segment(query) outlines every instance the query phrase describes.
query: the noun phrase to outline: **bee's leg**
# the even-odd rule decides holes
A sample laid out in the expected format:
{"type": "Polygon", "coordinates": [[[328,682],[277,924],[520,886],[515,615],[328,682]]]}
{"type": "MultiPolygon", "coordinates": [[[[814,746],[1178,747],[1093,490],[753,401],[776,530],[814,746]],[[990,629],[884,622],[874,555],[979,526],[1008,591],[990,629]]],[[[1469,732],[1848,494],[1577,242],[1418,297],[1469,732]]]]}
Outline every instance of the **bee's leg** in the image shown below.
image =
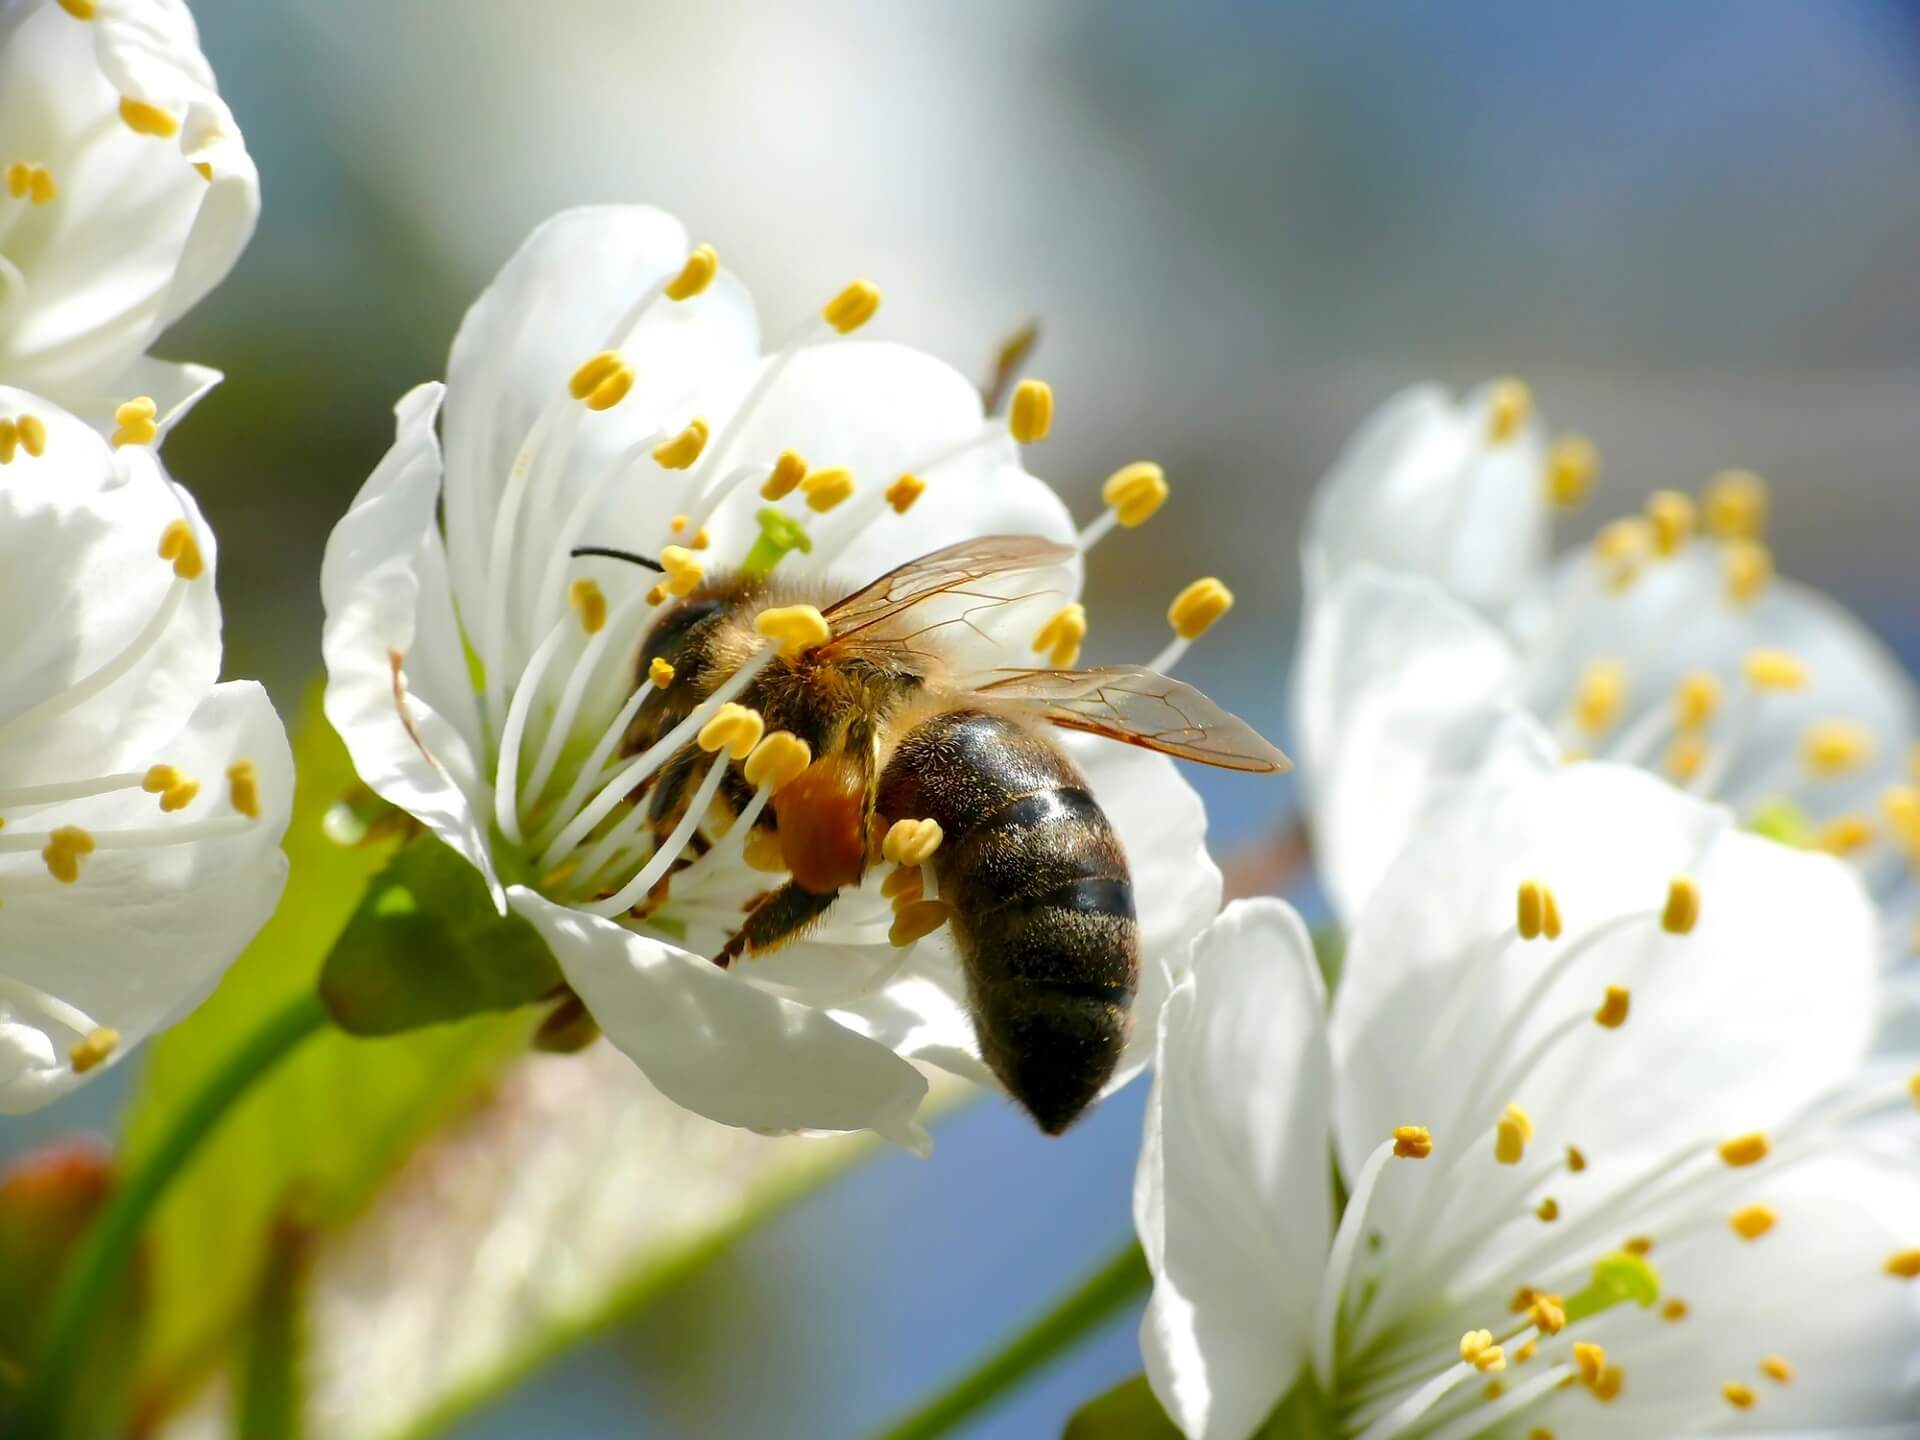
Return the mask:
{"type": "Polygon", "coordinates": [[[836,900],[838,892],[820,894],[809,891],[791,881],[761,899],[749,914],[744,925],[726,943],[713,961],[724,969],[744,951],[759,953],[776,948],[801,934],[819,919],[836,900]]]}

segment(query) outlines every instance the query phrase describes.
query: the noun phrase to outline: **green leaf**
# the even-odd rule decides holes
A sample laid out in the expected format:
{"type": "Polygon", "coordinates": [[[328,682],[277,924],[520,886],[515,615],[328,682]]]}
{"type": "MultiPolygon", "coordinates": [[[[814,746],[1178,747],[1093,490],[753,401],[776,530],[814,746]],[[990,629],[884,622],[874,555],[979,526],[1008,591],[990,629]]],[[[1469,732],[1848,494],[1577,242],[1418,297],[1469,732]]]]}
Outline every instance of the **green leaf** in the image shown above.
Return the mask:
{"type": "Polygon", "coordinates": [[[1143,1373],[1132,1377],[1085,1404],[1067,1421],[1061,1440],[1180,1440],[1181,1432],[1165,1414],[1154,1395],[1143,1373]]]}
{"type": "Polygon", "coordinates": [[[324,964],[320,984],[322,998],[340,1028],[358,1035],[390,1035],[490,1011],[511,1010],[554,993],[563,979],[543,939],[531,924],[516,914],[499,915],[483,877],[467,860],[434,837],[422,835],[405,844],[373,880],[324,964]]]}
{"type": "MultiPolygon", "coordinates": [[[[311,1226],[334,1225],[351,1216],[424,1134],[473,1103],[526,1044],[533,1016],[489,1016],[374,1042],[328,1031],[312,1038],[236,1107],[156,1210],[146,1244],[151,1307],[141,1372],[149,1403],[177,1397],[223,1358],[234,1327],[257,1296],[275,1224],[290,1217],[311,1226]]],[[[287,891],[276,915],[198,1011],[146,1047],[139,1087],[123,1121],[123,1149],[131,1162],[150,1152],[170,1127],[177,1109],[263,1019],[315,984],[323,958],[356,909],[367,883],[391,854],[391,845],[340,847],[323,834],[323,816],[355,782],[346,753],[320,714],[317,686],[294,733],[297,777],[293,818],[284,844],[292,864],[287,891]]]]}

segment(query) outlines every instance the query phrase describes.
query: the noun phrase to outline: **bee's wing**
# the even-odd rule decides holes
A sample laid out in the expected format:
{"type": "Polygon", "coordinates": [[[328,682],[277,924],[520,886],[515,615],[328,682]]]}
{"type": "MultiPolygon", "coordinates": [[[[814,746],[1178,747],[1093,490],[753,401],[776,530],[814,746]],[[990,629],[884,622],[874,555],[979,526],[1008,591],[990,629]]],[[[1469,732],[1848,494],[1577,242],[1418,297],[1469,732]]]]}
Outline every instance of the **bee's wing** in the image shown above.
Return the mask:
{"type": "Polygon", "coordinates": [[[1087,732],[1213,766],[1252,773],[1282,773],[1292,768],[1289,759],[1244,721],[1220,708],[1197,689],[1139,666],[1114,666],[1083,670],[1043,669],[993,671],[969,693],[993,700],[1018,702],[1057,727],[1087,732]]]}
{"type": "Polygon", "coordinates": [[[833,633],[818,653],[842,658],[855,654],[912,654],[914,643],[932,631],[954,624],[970,625],[982,612],[1029,597],[980,589],[985,581],[1059,566],[1075,554],[1074,547],[1034,536],[1000,535],[967,540],[909,561],[828,607],[823,613],[833,633]],[[954,615],[921,623],[909,613],[925,602],[944,596],[976,601],[954,615]]]}

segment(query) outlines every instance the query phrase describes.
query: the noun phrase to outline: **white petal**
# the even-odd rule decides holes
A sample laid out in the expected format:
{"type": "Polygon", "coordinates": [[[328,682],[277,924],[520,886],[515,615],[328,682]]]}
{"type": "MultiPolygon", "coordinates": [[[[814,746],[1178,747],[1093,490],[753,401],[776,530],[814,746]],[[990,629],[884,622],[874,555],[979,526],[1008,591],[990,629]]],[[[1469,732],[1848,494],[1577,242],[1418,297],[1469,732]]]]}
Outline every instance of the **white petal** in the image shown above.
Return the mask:
{"type": "MultiPolygon", "coordinates": [[[[263,689],[254,682],[232,682],[214,687],[166,749],[172,764],[201,782],[201,794],[184,810],[164,816],[152,795],[127,790],[49,808],[22,822],[42,828],[79,824],[104,843],[83,859],[77,883],[45,888],[39,855],[7,855],[0,890],[8,892],[0,914],[0,1004],[8,1003],[7,982],[24,982],[120,1033],[115,1063],[151,1033],[181,1018],[202,1000],[272,912],[283,887],[287,862],[278,847],[290,813],[294,770],[284,731],[263,689]],[[225,769],[239,759],[253,762],[261,815],[242,827],[183,843],[135,849],[111,848],[110,832],[130,828],[161,830],[234,814],[227,792],[225,769]],[[5,876],[20,877],[10,891],[5,876]]],[[[18,1085],[0,1062],[0,1112],[36,1107],[84,1082],[68,1068],[30,1074],[18,1085]]],[[[49,1042],[61,1055],[78,1036],[56,1025],[49,1042]]],[[[29,1008],[14,1002],[12,1020],[47,1027],[29,1008]]]]}
{"type": "Polygon", "coordinates": [[[1310,790],[1317,869],[1339,915],[1351,924],[1441,788],[1473,769],[1512,697],[1517,668],[1512,648],[1499,632],[1428,579],[1361,566],[1332,585],[1311,607],[1294,680],[1295,725],[1303,746],[1301,772],[1310,790]]]}
{"type": "Polygon", "coordinates": [[[1309,601],[1363,564],[1426,576],[1468,604],[1491,614],[1501,612],[1534,580],[1545,559],[1548,534],[1544,476],[1543,425],[1531,416],[1518,434],[1498,445],[1489,440],[1488,387],[1457,402],[1436,387],[1418,387],[1392,398],[1364,423],[1318,489],[1303,546],[1309,601]]]}
{"type": "Polygon", "coordinates": [[[414,388],[397,406],[396,441],[330,536],[320,574],[325,617],[322,640],[328,675],[324,711],[348,747],[360,778],[386,800],[407,810],[480,870],[504,907],[504,897],[493,869],[486,828],[491,791],[476,762],[485,752],[471,693],[456,677],[462,662],[438,549],[434,512],[440,489],[440,457],[433,427],[443,387],[432,383],[414,388]]]}
{"type": "Polygon", "coordinates": [[[178,731],[217,675],[220,655],[220,613],[214,585],[215,539],[186,493],[171,484],[150,449],[129,446],[116,453],[78,419],[25,392],[0,387],[0,414],[36,414],[46,425],[45,453],[37,459],[19,451],[0,484],[0,613],[11,617],[12,632],[0,655],[0,775],[13,784],[39,784],[136,769],[167,760],[156,750],[178,731]],[[184,518],[193,526],[206,568],[169,603],[176,576],[156,550],[167,525],[184,518]],[[88,677],[109,670],[123,656],[129,662],[117,680],[72,708],[34,710],[88,677]],[[171,602],[178,607],[142,651],[143,636],[171,602]]]}
{"type": "Polygon", "coordinates": [[[822,1011],[774,996],[702,958],[590,915],[555,904],[517,885],[509,890],[510,905],[542,931],[569,982],[609,1038],[673,1101],[719,1122],[756,1129],[871,1130],[910,1149],[924,1150],[929,1143],[914,1117],[927,1088],[925,1077],[886,1048],[839,1024],[822,1011]]]}
{"type": "Polygon", "coordinates": [[[1135,1214],[1156,1286],[1140,1333],[1148,1377],[1163,1406],[1190,1438],[1238,1440],[1254,1431],[1288,1389],[1307,1358],[1315,1303],[1332,1228],[1330,1182],[1325,1168],[1331,1076],[1323,1014],[1324,998],[1310,940],[1298,916],[1278,900],[1256,900],[1232,904],[1194,945],[1191,973],[1176,985],[1161,1015],[1154,1082],[1135,1192],[1135,1214]]]}

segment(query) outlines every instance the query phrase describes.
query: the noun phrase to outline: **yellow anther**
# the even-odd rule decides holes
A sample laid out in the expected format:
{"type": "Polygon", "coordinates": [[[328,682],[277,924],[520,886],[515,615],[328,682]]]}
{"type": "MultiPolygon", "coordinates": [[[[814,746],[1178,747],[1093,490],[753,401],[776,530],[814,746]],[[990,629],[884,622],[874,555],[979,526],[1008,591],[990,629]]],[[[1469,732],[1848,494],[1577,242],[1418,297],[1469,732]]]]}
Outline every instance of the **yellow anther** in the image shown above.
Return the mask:
{"type": "Polygon", "coordinates": [[[1559,920],[1559,906],[1553,902],[1553,893],[1537,879],[1523,879],[1517,900],[1515,920],[1523,941],[1535,941],[1548,933],[1548,911],[1550,905],[1556,925],[1559,920]]]}
{"type": "Polygon", "coordinates": [[[803,740],[787,730],[777,730],[766,735],[748,757],[744,771],[746,780],[756,788],[765,787],[778,790],[797,778],[812,762],[811,747],[803,740]]]}
{"type": "Polygon", "coordinates": [[[1802,756],[1807,768],[1817,775],[1829,778],[1842,775],[1858,769],[1871,759],[1874,751],[1874,733],[1864,725],[1844,720],[1827,720],[1808,726],[1802,735],[1802,756]]]}
{"type": "Polygon", "coordinates": [[[75,1073],[85,1074],[110,1057],[119,1046],[120,1037],[117,1031],[110,1027],[96,1026],[88,1031],[85,1036],[70,1047],[69,1052],[71,1066],[75,1073]]]}
{"type": "Polygon", "coordinates": [[[608,612],[608,604],[605,596],[594,579],[582,577],[573,581],[568,589],[569,604],[579,616],[584,631],[588,634],[598,633],[605,625],[608,612]]]}
{"type": "Polygon", "coordinates": [[[1489,443],[1496,445],[1505,443],[1516,436],[1529,419],[1533,408],[1531,392],[1524,382],[1510,377],[1496,381],[1489,387],[1487,395],[1487,434],[1489,443]]]}
{"type": "Polygon", "coordinates": [[[1530,1286],[1519,1286],[1510,1299],[1508,1308],[1510,1312],[1517,1315],[1526,1312],[1533,1303],[1545,1293],[1530,1286]]]}
{"type": "Polygon", "coordinates": [[[1897,1252],[1888,1258],[1883,1268],[1887,1274],[1900,1279],[1909,1280],[1920,1278],[1920,1249],[1911,1249],[1897,1252]]]}
{"type": "Polygon", "coordinates": [[[91,833],[81,827],[68,825],[55,828],[50,834],[47,845],[41,851],[42,859],[55,880],[71,885],[79,879],[80,859],[92,853],[96,846],[91,833]]]}
{"type": "Polygon", "coordinates": [[[1564,928],[1555,893],[1549,888],[1544,891],[1544,902],[1542,920],[1543,934],[1548,941],[1558,940],[1564,928]]]}
{"type": "Polygon", "coordinates": [[[681,432],[654,448],[651,453],[656,464],[668,470],[683,470],[692,466],[704,451],[710,432],[707,422],[702,417],[694,417],[681,432]]]}
{"type": "Polygon", "coordinates": [[[1538,1349],[1538,1340],[1529,1340],[1517,1348],[1513,1357],[1516,1364],[1525,1364],[1535,1357],[1538,1349]]]}
{"type": "Polygon", "coordinates": [[[1920,788],[1907,784],[1894,784],[1881,793],[1881,809],[1887,824],[1901,844],[1920,857],[1920,788]]]}
{"type": "Polygon", "coordinates": [[[605,411],[615,406],[629,393],[635,380],[635,375],[632,369],[623,363],[617,363],[615,367],[594,385],[582,398],[587,408],[596,411],[605,411]]]}
{"type": "Polygon", "coordinates": [[[1619,718],[1628,698],[1627,672],[1624,665],[1616,660],[1600,658],[1587,666],[1579,683],[1574,702],[1574,718],[1580,729],[1590,736],[1597,736],[1612,728],[1619,718]]]}
{"type": "Polygon", "coordinates": [[[585,400],[596,388],[625,365],[619,352],[610,350],[598,353],[581,364],[569,380],[569,392],[575,400],[585,400]]]}
{"type": "Polygon", "coordinates": [[[1393,1154],[1397,1157],[1411,1159],[1424,1159],[1429,1157],[1433,1150],[1433,1142],[1429,1131],[1425,1126],[1403,1125],[1395,1129],[1392,1136],[1394,1144],[1393,1154]]]}
{"type": "Polygon", "coordinates": [[[698,587],[704,578],[704,570],[688,548],[680,546],[667,546],[662,548],[659,559],[666,575],[665,586],[668,593],[677,597],[685,596],[698,587]]]}
{"type": "Polygon", "coordinates": [[[17,423],[10,419],[0,419],[0,465],[11,464],[17,451],[19,440],[17,423]]]}
{"type": "Polygon", "coordinates": [[[1087,618],[1085,608],[1077,602],[1065,607],[1048,620],[1035,635],[1031,645],[1033,652],[1046,655],[1050,665],[1056,668],[1072,667],[1076,662],[1087,632],[1087,618]]]}
{"type": "Polygon", "coordinates": [[[194,580],[204,573],[204,559],[193,531],[185,519],[174,519],[164,528],[157,549],[158,558],[171,561],[174,572],[179,579],[194,580]]]}
{"type": "Polygon", "coordinates": [[[948,906],[937,900],[916,899],[903,901],[895,905],[893,921],[889,931],[889,943],[897,948],[908,946],[936,930],[946,923],[951,913],[948,906]]]}
{"type": "Polygon", "coordinates": [[[765,732],[764,720],[758,711],[733,702],[722,705],[698,732],[697,743],[702,750],[711,753],[725,749],[734,760],[745,760],[760,742],[765,732]]]}
{"type": "Polygon", "coordinates": [[[668,586],[664,583],[657,583],[646,592],[645,601],[650,606],[658,606],[668,598],[670,592],[668,586]]]}
{"type": "Polygon", "coordinates": [[[650,660],[648,668],[648,679],[655,689],[664,690],[671,686],[675,677],[676,671],[674,666],[663,658],[655,657],[650,660]]]}
{"type": "Polygon", "coordinates": [[[1190,640],[1198,638],[1230,610],[1235,602],[1232,592],[1216,577],[1204,577],[1194,581],[1181,590],[1172,602],[1167,613],[1170,625],[1179,637],[1190,640]]]}
{"type": "Polygon", "coordinates": [[[1496,1379],[1487,1382],[1482,1391],[1483,1396],[1489,1400],[1498,1399],[1504,1392],[1503,1383],[1496,1379]]]}
{"type": "Polygon", "coordinates": [[[1654,493],[1647,502],[1647,516],[1652,527],[1654,550],[1661,556],[1677,555],[1692,539],[1696,523],[1696,509],[1693,500],[1683,493],[1668,490],[1654,493]]]}
{"type": "Polygon", "coordinates": [[[757,826],[748,834],[742,857],[749,867],[759,872],[772,874],[785,873],[786,865],[782,844],[777,832],[757,826]]]}
{"type": "Polygon", "coordinates": [[[1595,1022],[1605,1028],[1613,1029],[1622,1026],[1628,1017],[1630,1006],[1630,992],[1625,986],[1607,986],[1603,1003],[1592,1016],[1595,1022]]]}
{"type": "Polygon", "coordinates": [[[1566,1167],[1570,1173],[1578,1174],[1583,1172],[1587,1167],[1587,1159],[1578,1147],[1570,1145],[1566,1149],[1566,1167]]]}
{"type": "Polygon", "coordinates": [[[1697,731],[1707,727],[1717,711],[1721,700],[1722,690],[1718,679],[1709,672],[1696,671],[1684,678],[1676,689],[1674,696],[1675,725],[1683,731],[1697,731]]]}
{"type": "Polygon", "coordinates": [[[1620,1248],[1628,1254],[1639,1257],[1643,1257],[1652,1252],[1655,1247],[1655,1241],[1651,1236],[1643,1235],[1637,1235],[1627,1239],[1620,1248]]]}
{"type": "Polygon", "coordinates": [[[1759,689],[1781,691],[1794,691],[1804,688],[1809,682],[1809,673],[1799,658],[1788,651],[1762,648],[1748,651],[1742,661],[1743,673],[1750,684],[1759,689]]]}
{"type": "Polygon", "coordinates": [[[1770,1152],[1770,1140],[1764,1132],[1750,1132],[1720,1143],[1718,1153],[1723,1162],[1731,1167],[1741,1168],[1753,1165],[1766,1158],[1770,1152]]]}
{"type": "Polygon", "coordinates": [[[684,532],[690,522],[690,516],[683,514],[672,516],[669,523],[670,533],[677,536],[684,532]]]}
{"type": "Polygon", "coordinates": [[[1909,1077],[1908,1086],[1909,1095],[1916,1109],[1920,1109],[1920,1071],[1917,1071],[1909,1077]]]}
{"type": "Polygon", "coordinates": [[[1770,1355],[1763,1358],[1758,1365],[1761,1373],[1778,1384],[1785,1385],[1790,1384],[1794,1376],[1793,1368],[1787,1360],[1777,1355],[1770,1355]]]}
{"type": "Polygon", "coordinates": [[[95,12],[94,0],[59,0],[60,6],[76,19],[84,21],[91,20],[95,12]]]}
{"type": "Polygon", "coordinates": [[[701,244],[690,253],[681,271],[666,285],[664,293],[669,300],[679,302],[698,296],[708,288],[717,273],[718,265],[717,253],[711,245],[701,244]]]}
{"type": "Polygon", "coordinates": [[[1768,1233],[1777,1224],[1777,1217],[1769,1207],[1755,1203],[1735,1211],[1729,1218],[1729,1223],[1734,1233],[1744,1240],[1755,1240],[1768,1233]]]}
{"type": "Polygon", "coordinates": [[[896,865],[917,866],[926,863],[938,849],[943,839],[943,830],[935,819],[901,819],[892,825],[885,836],[882,849],[883,858],[896,865]]]}
{"type": "Polygon", "coordinates": [[[831,637],[831,628],[819,610],[811,605],[800,604],[763,610],[755,617],[754,626],[756,633],[779,642],[782,653],[791,657],[823,644],[831,637]]]}
{"type": "Polygon", "coordinates": [[[1496,1123],[1495,1154],[1496,1162],[1505,1165],[1515,1165],[1523,1157],[1526,1145],[1534,1136],[1534,1126],[1527,1112],[1516,1104],[1508,1104],[1496,1123]]]}
{"type": "Polygon", "coordinates": [[[1169,488],[1162,467],[1152,461],[1137,461],[1121,468],[1108,477],[1102,488],[1102,501],[1114,511],[1118,524],[1126,528],[1134,528],[1144,523],[1163,505],[1169,494],[1169,488]]]}
{"type": "Polygon", "coordinates": [[[38,458],[44,454],[47,441],[47,431],[43,420],[35,414],[27,413],[18,417],[16,424],[19,441],[30,457],[38,458]]]}
{"type": "Polygon", "coordinates": [[[1689,1312],[1689,1308],[1685,1300],[1677,1297],[1666,1300],[1661,1309],[1662,1318],[1671,1323],[1678,1323],[1686,1318],[1689,1312]]]}
{"type": "Polygon", "coordinates": [[[1737,1409],[1744,1410],[1752,1408],[1756,1401],[1755,1393],[1749,1386],[1741,1382],[1729,1380],[1722,1385],[1722,1394],[1727,1403],[1737,1409]]]}
{"type": "Polygon", "coordinates": [[[882,896],[891,901],[916,900],[921,898],[924,888],[922,873],[918,866],[901,866],[889,872],[881,887],[882,896]]]}
{"type": "Polygon", "coordinates": [[[693,536],[690,542],[690,548],[696,551],[703,551],[709,549],[711,544],[711,538],[708,530],[702,526],[693,536]]]}
{"type": "Polygon", "coordinates": [[[1477,1363],[1478,1358],[1495,1345],[1491,1331],[1484,1329],[1465,1332],[1460,1339],[1458,1350],[1459,1356],[1462,1361],[1470,1364],[1477,1363]]]}
{"type": "Polygon", "coordinates": [[[1544,1223],[1555,1223],[1560,1216],[1560,1208],[1557,1201],[1553,1196],[1544,1197],[1534,1212],[1537,1219],[1544,1223]]]}
{"type": "Polygon", "coordinates": [[[1571,508],[1582,504],[1590,493],[1599,467],[1597,448],[1584,436],[1570,433],[1555,440],[1548,452],[1546,474],[1547,494],[1551,503],[1562,508],[1571,508]]]}
{"type": "Polygon", "coordinates": [[[810,472],[800,484],[806,507],[818,513],[828,512],[852,496],[855,490],[854,478],[848,469],[841,467],[832,467],[810,472]]]}
{"type": "Polygon", "coordinates": [[[25,198],[29,190],[34,167],[22,162],[17,161],[10,164],[6,172],[6,180],[9,193],[13,198],[25,198]]]}
{"type": "Polygon", "coordinates": [[[1605,1367],[1595,1382],[1590,1386],[1591,1392],[1601,1403],[1612,1402],[1621,1392],[1624,1385],[1624,1373],[1620,1366],[1611,1364],[1605,1367]]]}
{"type": "Polygon", "coordinates": [[[124,123],[136,133],[163,139],[173,137],[179,131],[179,122],[171,113],[153,104],[129,97],[123,97],[119,105],[119,113],[124,123]]]}
{"type": "Polygon", "coordinates": [[[160,797],[160,807],[163,812],[171,813],[186,808],[198,795],[200,788],[198,781],[185,779],[180,783],[170,788],[160,797]]]}
{"type": "Polygon", "coordinates": [[[1543,1296],[1536,1299],[1528,1311],[1528,1321],[1545,1335],[1557,1335],[1566,1325],[1566,1316],[1563,1306],[1551,1298],[1543,1296]]]}
{"type": "Polygon", "coordinates": [[[822,318],[838,332],[844,335],[858,329],[869,321],[878,310],[881,297],[877,287],[865,280],[856,280],[828,301],[822,310],[822,318]]]}
{"type": "Polygon", "coordinates": [[[1653,548],[1654,538],[1651,524],[1642,517],[1634,516],[1609,523],[1598,532],[1593,543],[1593,555],[1602,569],[1604,583],[1611,592],[1620,593],[1629,588],[1638,577],[1653,548]]]}
{"type": "Polygon", "coordinates": [[[1869,847],[1875,840],[1875,829],[1869,817],[1858,814],[1844,814],[1828,821],[1820,829],[1815,838],[1815,846],[1824,852],[1842,857],[1852,856],[1869,847]]]}
{"type": "Polygon", "coordinates": [[[1745,470],[1728,470],[1719,473],[1707,485],[1704,496],[1705,525],[1709,532],[1721,539],[1755,541],[1763,540],[1767,527],[1769,500],[1767,486],[1759,476],[1745,470]]]}
{"type": "Polygon", "coordinates": [[[109,439],[113,447],[148,444],[158,437],[158,428],[155,422],[156,406],[150,397],[140,396],[122,404],[115,411],[116,428],[109,439]]]}
{"type": "Polygon", "coordinates": [[[1723,569],[1728,599],[1737,606],[1750,605],[1765,593],[1774,579],[1775,569],[1770,549],[1760,543],[1741,540],[1728,543],[1724,551],[1723,569]]]}
{"type": "Polygon", "coordinates": [[[793,491],[807,475],[807,464],[803,457],[789,450],[781,453],[760,489],[761,497],[769,501],[777,501],[793,491]]]}
{"type": "Polygon", "coordinates": [[[210,183],[214,177],[213,169],[210,163],[202,161],[193,163],[193,169],[206,181],[210,183]]]}
{"type": "Polygon", "coordinates": [[[257,769],[250,760],[242,759],[230,765],[226,772],[228,781],[230,801],[234,811],[256,820],[260,815],[257,769]]]}
{"type": "Polygon", "coordinates": [[[1598,1382],[1606,1366],[1606,1352],[1602,1346],[1585,1342],[1575,1342],[1572,1347],[1572,1357],[1579,1380],[1590,1388],[1598,1382]]]}
{"type": "Polygon", "coordinates": [[[200,789],[198,782],[186,776],[172,765],[156,765],[149,768],[142,780],[142,787],[146,792],[159,796],[161,811],[169,813],[185,808],[197,795],[200,789]]]}
{"type": "Polygon", "coordinates": [[[1699,735],[1683,734],[1675,737],[1667,750],[1664,763],[1668,776],[1678,783],[1686,784],[1698,776],[1704,767],[1710,752],[1707,743],[1699,735]]]}
{"type": "Polygon", "coordinates": [[[1052,424],[1054,402],[1051,388],[1046,382],[1035,379],[1025,379],[1018,384],[1013,395],[1009,413],[1009,430],[1015,440],[1022,445],[1037,443],[1046,439],[1052,424]]]}
{"type": "Polygon", "coordinates": [[[1507,1364],[1507,1359],[1503,1348],[1498,1345],[1489,1345],[1478,1354],[1471,1362],[1482,1373],[1496,1374],[1505,1371],[1507,1364]]]}
{"type": "Polygon", "coordinates": [[[57,197],[58,189],[51,174],[45,166],[39,166],[34,169],[29,182],[29,199],[34,206],[43,206],[49,204],[57,197]]]}
{"type": "Polygon", "coordinates": [[[926,488],[926,483],[914,474],[901,474],[884,492],[885,499],[896,513],[904,515],[913,505],[926,488]]]}
{"type": "Polygon", "coordinates": [[[1697,883],[1691,877],[1680,875],[1671,879],[1661,921],[1663,930],[1676,936],[1690,934],[1697,924],[1701,909],[1701,894],[1697,883]]]}

